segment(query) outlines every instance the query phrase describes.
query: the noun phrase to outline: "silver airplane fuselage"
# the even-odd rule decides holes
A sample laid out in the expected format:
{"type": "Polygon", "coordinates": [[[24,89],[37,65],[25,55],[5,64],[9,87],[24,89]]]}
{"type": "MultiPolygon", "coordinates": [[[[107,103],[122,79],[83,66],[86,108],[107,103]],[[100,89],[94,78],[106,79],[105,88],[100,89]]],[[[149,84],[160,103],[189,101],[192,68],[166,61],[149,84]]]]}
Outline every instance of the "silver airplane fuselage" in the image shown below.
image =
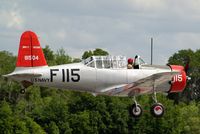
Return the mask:
{"type": "MultiPolygon", "coordinates": [[[[110,69],[103,68],[99,69],[99,68],[88,67],[82,63],[72,63],[74,64],[69,64],[47,67],[49,66],[41,67],[20,68],[16,68],[16,70],[12,73],[10,75],[13,79],[20,82],[22,81],[26,81],[30,82],[35,85],[46,87],[52,87],[71,90],[85,91],[93,93],[105,94],[110,90],[119,88],[128,84],[134,83],[135,82],[139,80],[150,76],[159,73],[167,72],[171,72],[171,71],[170,67],[166,66],[167,67],[158,67],[160,68],[151,67],[140,69],[135,69],[119,68],[113,69],[115,68],[108,68],[110,69]],[[18,74],[37,74],[33,77],[26,77],[15,75],[18,74]],[[36,75],[40,73],[40,76],[36,75]]],[[[164,88],[161,87],[156,90],[170,89],[170,84],[166,83],[164,88]]],[[[125,94],[121,94],[121,96],[127,96],[126,92],[125,94]]]]}

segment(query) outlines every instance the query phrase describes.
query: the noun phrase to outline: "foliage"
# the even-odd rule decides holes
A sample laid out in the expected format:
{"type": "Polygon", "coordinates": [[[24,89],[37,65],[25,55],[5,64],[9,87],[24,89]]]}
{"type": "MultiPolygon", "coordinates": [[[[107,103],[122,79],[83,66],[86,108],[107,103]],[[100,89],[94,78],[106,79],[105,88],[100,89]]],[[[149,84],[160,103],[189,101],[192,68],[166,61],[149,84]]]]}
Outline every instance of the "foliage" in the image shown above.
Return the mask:
{"type": "Polygon", "coordinates": [[[5,74],[7,74],[13,71],[15,67],[15,65],[16,57],[15,57],[10,53],[6,51],[0,51],[0,75],[5,74]]]}
{"type": "Polygon", "coordinates": [[[110,54],[106,51],[99,48],[97,48],[93,51],[89,50],[90,51],[85,51],[83,55],[82,54],[82,59],[87,59],[89,57],[94,56],[92,55],[97,56],[103,56],[108,55],[110,54]]]}
{"type": "MultiPolygon", "coordinates": [[[[0,76],[0,133],[47,133],[54,134],[61,133],[68,134],[83,133],[100,134],[119,133],[126,134],[130,133],[147,134],[152,134],[157,133],[162,134],[175,134],[200,133],[200,113],[199,115],[200,107],[199,97],[190,99],[195,99],[195,101],[189,102],[185,105],[184,101],[179,103],[179,105],[174,105],[173,101],[166,98],[164,95],[158,94],[158,100],[167,108],[164,117],[156,119],[150,115],[149,109],[153,103],[150,95],[139,96],[138,101],[143,107],[144,111],[142,117],[138,119],[134,119],[129,116],[128,110],[132,103],[132,99],[125,97],[94,96],[88,93],[81,93],[79,92],[32,86],[28,88],[26,94],[19,94],[20,86],[18,83],[13,82],[11,83],[0,76]]],[[[197,71],[194,75],[194,70],[199,69],[200,62],[200,49],[195,52],[191,50],[182,50],[169,58],[169,63],[178,64],[184,64],[183,60],[187,57],[191,57],[191,77],[199,78],[197,71]]],[[[64,49],[60,49],[55,54],[47,45],[43,50],[45,54],[48,64],[53,65],[73,62],[72,58],[65,53],[64,49]]],[[[17,58],[8,52],[2,51],[0,53],[0,69],[1,75],[14,71],[14,63],[17,58]]],[[[87,51],[83,58],[95,53],[95,55],[101,53],[100,49],[95,51],[87,51]]],[[[190,91],[194,91],[192,90],[197,87],[191,87],[190,91]]]]}
{"type": "Polygon", "coordinates": [[[72,59],[69,55],[65,54],[65,50],[62,48],[58,50],[55,56],[56,56],[55,60],[57,65],[63,64],[72,63],[72,59]]]}
{"type": "Polygon", "coordinates": [[[87,59],[89,57],[93,56],[93,52],[91,50],[89,51],[85,51],[83,55],[82,54],[82,59],[87,59]]]}
{"type": "Polygon", "coordinates": [[[43,47],[43,52],[45,56],[45,58],[47,62],[47,63],[49,66],[56,65],[55,59],[56,57],[53,51],[53,49],[52,51],[48,45],[47,46],[46,45],[44,49],[43,47]]]}
{"type": "Polygon", "coordinates": [[[49,66],[56,65],[65,64],[74,62],[81,61],[78,59],[74,59],[73,61],[72,57],[71,57],[67,54],[66,54],[64,49],[62,48],[56,51],[58,52],[55,54],[54,54],[53,50],[50,49],[48,45],[47,46],[46,45],[44,49],[43,47],[43,51],[46,59],[49,66]]]}

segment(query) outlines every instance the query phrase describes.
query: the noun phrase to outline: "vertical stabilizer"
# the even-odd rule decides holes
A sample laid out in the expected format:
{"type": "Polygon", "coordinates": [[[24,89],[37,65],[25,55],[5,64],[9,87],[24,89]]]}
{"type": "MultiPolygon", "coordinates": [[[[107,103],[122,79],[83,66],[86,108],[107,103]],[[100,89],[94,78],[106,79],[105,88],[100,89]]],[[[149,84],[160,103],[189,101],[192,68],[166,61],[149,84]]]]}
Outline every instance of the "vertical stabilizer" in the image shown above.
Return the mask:
{"type": "Polygon", "coordinates": [[[18,55],[16,66],[17,67],[32,67],[47,66],[47,63],[45,58],[41,47],[37,36],[34,32],[30,31],[25,31],[21,36],[20,42],[19,46],[18,55]]]}

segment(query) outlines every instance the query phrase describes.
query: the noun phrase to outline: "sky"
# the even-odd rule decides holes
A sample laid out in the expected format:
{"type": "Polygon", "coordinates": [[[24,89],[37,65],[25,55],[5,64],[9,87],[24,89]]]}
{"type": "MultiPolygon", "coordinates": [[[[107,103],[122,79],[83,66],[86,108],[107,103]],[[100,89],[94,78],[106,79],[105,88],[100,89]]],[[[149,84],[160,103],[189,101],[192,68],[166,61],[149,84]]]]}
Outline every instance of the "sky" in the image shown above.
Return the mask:
{"type": "Polygon", "coordinates": [[[63,47],[67,54],[73,57],[81,58],[84,51],[100,48],[107,51],[112,55],[124,55],[128,57],[135,57],[136,54],[141,56],[147,63],[150,63],[150,38],[153,37],[154,41],[154,64],[166,64],[169,57],[179,50],[185,49],[189,49],[195,50],[200,48],[200,0],[0,0],[0,51],[5,50],[17,55],[20,36],[24,31],[29,30],[34,31],[38,36],[42,47],[49,45],[55,52],[63,47]]]}

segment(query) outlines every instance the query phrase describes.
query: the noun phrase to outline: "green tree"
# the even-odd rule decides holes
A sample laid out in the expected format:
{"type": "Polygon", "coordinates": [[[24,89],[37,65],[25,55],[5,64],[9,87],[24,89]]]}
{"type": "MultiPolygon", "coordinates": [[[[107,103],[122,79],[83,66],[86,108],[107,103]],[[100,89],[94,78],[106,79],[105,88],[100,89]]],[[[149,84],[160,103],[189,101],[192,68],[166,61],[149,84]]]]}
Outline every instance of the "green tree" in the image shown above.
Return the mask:
{"type": "Polygon", "coordinates": [[[108,55],[110,54],[106,51],[102,49],[98,48],[97,47],[94,51],[88,50],[90,51],[85,51],[82,56],[82,59],[87,59],[89,57],[94,56],[92,55],[99,56],[103,56],[108,55]]]}
{"type": "Polygon", "coordinates": [[[89,51],[85,51],[82,56],[82,59],[87,59],[87,58],[92,56],[93,54],[93,53],[90,49],[89,51]]]}
{"type": "Polygon", "coordinates": [[[45,57],[46,60],[48,65],[51,66],[56,64],[55,59],[55,55],[53,51],[52,51],[48,45],[46,45],[44,49],[43,47],[43,50],[45,57]]]}
{"type": "Polygon", "coordinates": [[[108,55],[110,54],[106,51],[99,48],[97,48],[93,51],[93,55],[98,56],[103,56],[108,55]]]}
{"type": "Polygon", "coordinates": [[[57,65],[65,64],[72,63],[72,58],[68,55],[66,54],[64,49],[62,48],[57,51],[55,60],[57,65]]]}
{"type": "Polygon", "coordinates": [[[74,58],[73,61],[73,63],[77,63],[81,62],[81,59],[77,58],[74,58]]]}
{"type": "Polygon", "coordinates": [[[59,129],[55,122],[51,121],[49,125],[48,132],[50,134],[59,134],[59,129]]]}
{"type": "Polygon", "coordinates": [[[0,127],[1,125],[0,130],[0,132],[3,133],[13,133],[13,123],[14,119],[13,118],[13,114],[12,109],[11,109],[9,104],[4,100],[2,102],[1,100],[0,109],[0,127]]]}
{"type": "Polygon", "coordinates": [[[15,69],[16,57],[14,56],[10,53],[6,51],[0,51],[0,75],[7,74],[14,70],[15,69]]]}
{"type": "Polygon", "coordinates": [[[40,134],[45,134],[45,132],[40,125],[35,122],[32,118],[28,117],[26,119],[26,126],[29,130],[30,134],[31,133],[37,134],[35,133],[40,134]]]}
{"type": "MultiPolygon", "coordinates": [[[[174,54],[170,57],[169,58],[168,62],[169,64],[178,65],[185,65],[188,60],[193,59],[195,52],[190,49],[186,50],[180,50],[176,53],[174,54]]],[[[193,63],[193,60],[192,61],[193,63]]],[[[192,66],[192,63],[191,64],[192,66]]]]}
{"type": "Polygon", "coordinates": [[[4,100],[5,99],[10,101],[15,102],[18,96],[18,93],[17,92],[19,91],[18,86],[19,88],[19,84],[15,82],[12,82],[6,78],[2,76],[1,75],[4,75],[10,73],[15,70],[16,57],[12,54],[6,51],[0,51],[0,96],[0,100],[4,100]]]}
{"type": "Polygon", "coordinates": [[[195,134],[200,133],[200,119],[199,110],[200,110],[196,105],[195,103],[190,103],[190,105],[185,105],[185,106],[180,108],[180,117],[182,118],[183,122],[183,133],[188,134],[195,134]]]}
{"type": "Polygon", "coordinates": [[[30,133],[30,132],[26,125],[26,121],[18,116],[15,115],[15,118],[13,122],[14,126],[13,124],[13,133],[22,134],[26,134],[30,133]]]}
{"type": "Polygon", "coordinates": [[[90,120],[89,111],[82,111],[84,112],[80,112],[75,114],[71,114],[70,117],[69,122],[70,120],[70,127],[74,130],[71,132],[75,134],[80,133],[78,134],[90,133],[92,134],[93,133],[91,129],[90,122],[90,120]]]}

